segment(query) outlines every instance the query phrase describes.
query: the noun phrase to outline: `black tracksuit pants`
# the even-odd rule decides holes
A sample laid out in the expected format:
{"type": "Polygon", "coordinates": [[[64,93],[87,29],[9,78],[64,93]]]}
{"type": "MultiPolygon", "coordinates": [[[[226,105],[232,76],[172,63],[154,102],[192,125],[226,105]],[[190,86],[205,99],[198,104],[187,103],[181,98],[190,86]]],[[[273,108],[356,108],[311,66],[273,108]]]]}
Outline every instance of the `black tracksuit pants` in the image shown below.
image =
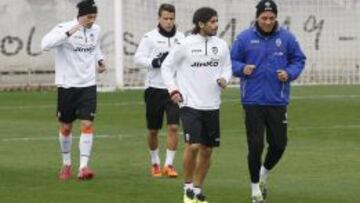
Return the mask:
{"type": "Polygon", "coordinates": [[[268,145],[267,153],[263,164],[266,169],[270,170],[277,164],[284,152],[287,144],[287,118],[286,113],[287,109],[286,106],[270,106],[248,105],[244,105],[246,133],[247,134],[248,152],[248,165],[250,173],[251,178],[251,182],[255,183],[259,182],[260,174],[260,170],[262,163],[262,154],[264,147],[264,134],[266,129],[266,138],[268,145]]]}

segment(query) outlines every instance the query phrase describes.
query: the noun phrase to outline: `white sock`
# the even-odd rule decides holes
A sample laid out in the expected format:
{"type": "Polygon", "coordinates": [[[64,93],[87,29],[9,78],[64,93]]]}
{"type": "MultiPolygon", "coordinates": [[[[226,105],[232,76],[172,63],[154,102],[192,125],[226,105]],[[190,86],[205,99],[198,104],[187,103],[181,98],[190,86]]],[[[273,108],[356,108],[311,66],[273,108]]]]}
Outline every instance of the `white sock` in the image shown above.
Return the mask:
{"type": "Polygon", "coordinates": [[[270,170],[267,169],[263,166],[261,166],[260,173],[260,181],[266,183],[266,181],[268,177],[270,170]]]}
{"type": "Polygon", "coordinates": [[[150,150],[151,160],[152,165],[156,164],[160,165],[159,150],[160,149],[156,149],[154,150],[150,150]]]}
{"type": "Polygon", "coordinates": [[[194,187],[192,182],[186,183],[185,181],[184,186],[184,191],[185,193],[188,189],[193,190],[194,187]]]}
{"type": "Polygon", "coordinates": [[[176,152],[175,150],[171,150],[167,149],[166,152],[166,157],[165,166],[171,165],[172,167],[173,165],[173,163],[176,152]]]}
{"type": "Polygon", "coordinates": [[[251,183],[252,196],[255,196],[262,195],[260,188],[259,183],[251,183]]]}
{"type": "Polygon", "coordinates": [[[80,137],[79,145],[80,153],[80,166],[79,168],[81,169],[85,167],[87,167],[91,152],[93,141],[93,134],[86,134],[82,133],[80,137]]]}
{"type": "Polygon", "coordinates": [[[67,165],[70,166],[71,164],[71,152],[72,138],[72,134],[70,134],[67,136],[65,136],[61,133],[59,133],[59,139],[60,147],[62,155],[63,165],[67,165]]]}
{"type": "Polygon", "coordinates": [[[197,187],[193,187],[193,191],[195,195],[195,196],[201,193],[202,192],[201,188],[197,187]]]}

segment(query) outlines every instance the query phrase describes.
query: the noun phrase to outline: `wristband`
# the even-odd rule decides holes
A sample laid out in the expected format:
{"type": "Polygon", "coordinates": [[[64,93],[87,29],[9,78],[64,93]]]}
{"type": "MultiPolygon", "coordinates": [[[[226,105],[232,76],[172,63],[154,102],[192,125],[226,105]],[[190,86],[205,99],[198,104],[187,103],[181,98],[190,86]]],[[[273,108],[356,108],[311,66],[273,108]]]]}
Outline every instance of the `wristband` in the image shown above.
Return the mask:
{"type": "Polygon", "coordinates": [[[177,90],[175,90],[170,93],[170,98],[176,94],[180,94],[181,97],[181,93],[177,90]]]}

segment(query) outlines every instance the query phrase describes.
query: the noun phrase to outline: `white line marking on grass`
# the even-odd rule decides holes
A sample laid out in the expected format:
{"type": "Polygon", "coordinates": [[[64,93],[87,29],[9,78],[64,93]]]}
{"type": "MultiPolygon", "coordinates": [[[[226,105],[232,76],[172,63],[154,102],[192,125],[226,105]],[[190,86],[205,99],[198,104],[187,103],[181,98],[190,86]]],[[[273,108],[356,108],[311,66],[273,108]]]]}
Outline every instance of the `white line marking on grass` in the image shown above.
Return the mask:
{"type": "MultiPolygon", "coordinates": [[[[289,131],[294,130],[304,130],[302,131],[321,129],[327,129],[331,130],[336,129],[359,129],[360,125],[331,125],[329,126],[305,126],[291,127],[290,126],[289,131]]],[[[58,137],[54,135],[55,136],[39,137],[33,137],[11,138],[3,138],[2,137],[1,142],[19,142],[40,141],[53,141],[58,139],[58,137]]],[[[122,139],[131,137],[131,135],[127,134],[121,134],[117,135],[95,135],[94,138],[97,139],[115,139],[122,140],[122,139]]],[[[242,128],[240,129],[224,130],[220,131],[225,134],[228,133],[244,133],[246,129],[242,128]]],[[[160,131],[159,136],[163,137],[167,136],[165,132],[161,132],[160,131]]],[[[79,136],[73,136],[74,139],[79,139],[79,136]]],[[[139,134],[143,134],[142,131],[141,133],[137,133],[139,134]]],[[[181,135],[182,137],[182,133],[178,133],[181,135]]]]}
{"type": "Polygon", "coordinates": [[[331,125],[327,126],[303,126],[295,127],[291,127],[290,130],[304,130],[321,129],[355,129],[360,128],[360,125],[331,125]]]}
{"type": "MultiPolygon", "coordinates": [[[[360,98],[360,95],[319,95],[315,95],[311,96],[292,96],[291,95],[290,100],[312,100],[329,99],[355,99],[360,98]]],[[[239,102],[240,104],[240,99],[236,99],[232,98],[234,99],[223,99],[222,101],[223,103],[232,102],[239,102]]]]}
{"type": "MultiPolygon", "coordinates": [[[[58,140],[58,138],[55,134],[54,136],[42,137],[31,137],[13,138],[4,138],[0,140],[3,142],[19,142],[36,141],[49,141],[58,140]]],[[[129,135],[123,135],[119,134],[121,135],[95,135],[94,138],[97,139],[117,139],[121,140],[125,138],[130,137],[129,135]]],[[[81,137],[79,136],[73,136],[74,139],[78,139],[81,137]]]]}
{"type": "MultiPolygon", "coordinates": [[[[311,96],[293,96],[292,95],[291,100],[309,100],[328,99],[355,99],[360,98],[360,95],[313,95],[311,96]]],[[[13,110],[34,109],[54,109],[56,108],[55,103],[51,105],[47,104],[41,105],[32,105],[12,106],[2,106],[1,105],[0,110],[13,110]]],[[[144,101],[133,101],[129,102],[101,102],[97,104],[100,106],[125,106],[140,105],[144,105],[144,101]]],[[[239,98],[232,98],[230,99],[223,99],[222,102],[225,103],[237,102],[241,103],[239,98]]]]}
{"type": "MultiPolygon", "coordinates": [[[[0,110],[15,110],[32,109],[55,109],[56,107],[56,105],[54,104],[50,105],[32,105],[14,106],[2,106],[1,105],[0,110]]],[[[132,102],[118,102],[110,103],[112,102],[102,103],[98,103],[98,106],[127,106],[136,105],[140,105],[144,104],[144,102],[134,101],[132,102]]]]}
{"type": "Polygon", "coordinates": [[[297,100],[315,99],[349,99],[360,98],[360,95],[315,95],[311,96],[293,96],[292,99],[297,100]]]}

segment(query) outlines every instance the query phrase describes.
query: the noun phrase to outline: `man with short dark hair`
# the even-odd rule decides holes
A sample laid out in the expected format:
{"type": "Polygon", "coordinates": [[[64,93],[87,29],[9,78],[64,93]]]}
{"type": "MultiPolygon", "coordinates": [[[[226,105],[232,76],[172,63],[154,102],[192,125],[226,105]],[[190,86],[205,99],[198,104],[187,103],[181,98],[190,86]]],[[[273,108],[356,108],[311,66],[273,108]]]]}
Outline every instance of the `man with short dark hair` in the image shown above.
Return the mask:
{"type": "Polygon", "coordinates": [[[178,174],[174,166],[174,160],[178,142],[179,107],[172,102],[169,96],[162,78],[160,68],[164,60],[177,41],[185,37],[182,32],[177,31],[175,24],[175,7],[170,4],[162,4],[159,8],[158,14],[159,19],[159,23],[157,27],[144,35],[138,47],[134,57],[134,62],[137,64],[147,68],[148,70],[145,83],[146,89],[144,95],[146,106],[146,118],[148,133],[147,137],[148,141],[148,146],[150,150],[151,162],[151,175],[154,177],[159,177],[163,175],[169,177],[174,178],[178,176],[178,174]],[[163,169],[161,170],[160,165],[158,133],[162,126],[164,114],[164,111],[166,113],[167,123],[167,144],[166,157],[163,169]]]}
{"type": "Polygon", "coordinates": [[[68,180],[71,176],[71,156],[70,156],[72,140],[72,133],[73,123],[76,119],[80,119],[81,133],[79,144],[80,154],[80,164],[78,174],[78,179],[83,180],[88,180],[93,178],[94,172],[88,168],[88,163],[92,147],[93,139],[93,121],[95,117],[97,99],[96,96],[96,66],[99,73],[106,71],[103,56],[100,49],[100,27],[94,24],[97,16],[97,7],[93,0],[84,0],[77,4],[78,10],[78,17],[72,21],[61,23],[59,24],[43,37],[41,46],[43,50],[55,49],[55,83],[58,88],[57,115],[60,125],[59,138],[63,161],[63,165],[58,176],[60,180],[68,180]]]}
{"type": "Polygon", "coordinates": [[[270,0],[261,0],[256,7],[256,21],[255,25],[239,34],[232,46],[231,54],[233,74],[240,79],[241,99],[245,115],[245,120],[248,148],[248,165],[251,177],[252,199],[252,203],[264,203],[266,195],[266,181],[269,173],[279,161],[285,150],[287,142],[287,106],[289,102],[290,86],[290,82],[295,80],[301,73],[304,67],[306,58],[294,36],[289,32],[278,25],[277,18],[278,9],[274,1],[270,0]],[[262,154],[264,146],[264,135],[265,129],[268,148],[264,162],[262,162],[262,154]]]}
{"type": "Polygon", "coordinates": [[[210,165],[213,148],[220,146],[220,132],[219,111],[221,100],[221,90],[226,87],[231,78],[231,63],[229,51],[227,44],[221,39],[215,36],[218,28],[218,18],[217,13],[213,8],[204,7],[199,9],[194,13],[193,20],[194,28],[192,34],[183,40],[173,49],[165,60],[162,65],[162,76],[168,88],[171,99],[180,105],[180,116],[183,126],[185,142],[186,142],[183,160],[184,174],[184,195],[183,199],[184,203],[203,203],[207,202],[202,190],[204,181],[209,169],[210,165]]]}

